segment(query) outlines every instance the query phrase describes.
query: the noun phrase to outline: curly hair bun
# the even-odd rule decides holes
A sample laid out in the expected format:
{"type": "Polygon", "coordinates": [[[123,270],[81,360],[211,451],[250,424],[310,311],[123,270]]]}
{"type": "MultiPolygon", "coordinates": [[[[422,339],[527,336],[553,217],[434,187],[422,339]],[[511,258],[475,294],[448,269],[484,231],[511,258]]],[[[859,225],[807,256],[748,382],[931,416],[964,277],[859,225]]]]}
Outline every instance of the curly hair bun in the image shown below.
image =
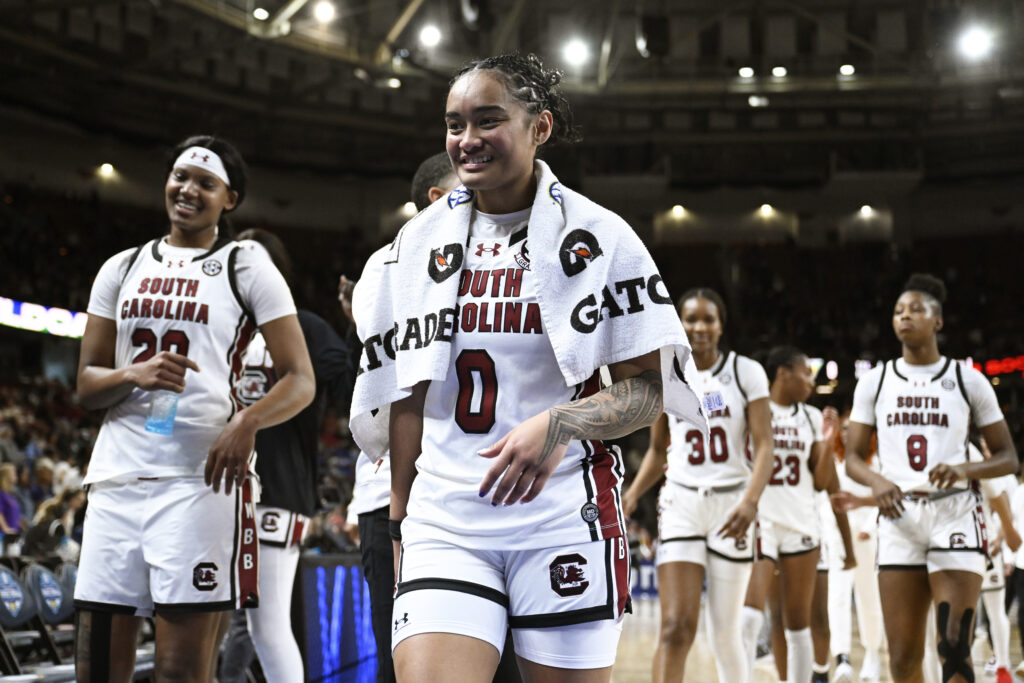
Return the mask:
{"type": "Polygon", "coordinates": [[[941,304],[946,303],[947,293],[946,288],[942,280],[933,275],[925,273],[913,273],[906,282],[903,288],[902,292],[913,291],[918,291],[923,292],[933,297],[941,304]]]}

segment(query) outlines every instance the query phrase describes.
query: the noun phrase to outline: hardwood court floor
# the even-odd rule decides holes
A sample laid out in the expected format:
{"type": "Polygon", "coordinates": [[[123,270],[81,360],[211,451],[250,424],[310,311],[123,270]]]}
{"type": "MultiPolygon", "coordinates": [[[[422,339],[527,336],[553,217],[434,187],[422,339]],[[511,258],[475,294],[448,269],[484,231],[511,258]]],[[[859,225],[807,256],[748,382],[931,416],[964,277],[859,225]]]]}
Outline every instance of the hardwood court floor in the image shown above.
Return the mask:
{"type": "MultiPolygon", "coordinates": [[[[656,644],[660,609],[656,600],[639,599],[634,601],[634,613],[626,617],[612,678],[613,683],[648,683],[651,679],[651,663],[656,644]]],[[[685,683],[716,683],[718,679],[705,636],[702,622],[697,640],[688,657],[685,683]]],[[[995,680],[984,675],[984,662],[991,654],[988,644],[977,638],[973,654],[978,683],[995,680]]],[[[755,669],[755,683],[777,683],[778,679],[772,658],[768,657],[759,661],[755,669]]],[[[854,667],[858,672],[864,651],[860,646],[854,617],[853,651],[850,656],[854,667]]],[[[1013,667],[1021,661],[1020,638],[1014,625],[1011,634],[1011,661],[1013,667]]],[[[883,655],[883,681],[890,680],[887,674],[887,658],[883,655]]]]}

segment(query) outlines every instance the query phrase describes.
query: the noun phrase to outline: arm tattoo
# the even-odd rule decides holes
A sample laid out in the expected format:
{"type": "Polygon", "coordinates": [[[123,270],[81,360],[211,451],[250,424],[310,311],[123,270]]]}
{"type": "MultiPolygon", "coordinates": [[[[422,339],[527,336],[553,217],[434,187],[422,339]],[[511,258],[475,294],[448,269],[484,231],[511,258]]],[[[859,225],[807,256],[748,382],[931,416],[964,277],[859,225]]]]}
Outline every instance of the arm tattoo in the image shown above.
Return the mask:
{"type": "Polygon", "coordinates": [[[647,370],[636,376],[613,384],[595,395],[566,404],[556,406],[550,410],[549,426],[538,464],[542,464],[557,446],[568,444],[571,439],[593,438],[600,439],[616,438],[627,435],[640,428],[651,424],[661,415],[663,386],[660,371],[647,370]]]}

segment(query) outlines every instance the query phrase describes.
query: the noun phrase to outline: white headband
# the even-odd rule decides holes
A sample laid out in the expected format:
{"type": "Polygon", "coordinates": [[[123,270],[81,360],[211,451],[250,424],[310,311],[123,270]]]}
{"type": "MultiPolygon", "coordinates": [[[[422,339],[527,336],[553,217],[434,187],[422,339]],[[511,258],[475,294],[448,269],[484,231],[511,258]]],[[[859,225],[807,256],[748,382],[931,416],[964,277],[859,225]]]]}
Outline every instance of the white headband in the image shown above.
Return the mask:
{"type": "Polygon", "coordinates": [[[227,172],[219,155],[212,151],[206,148],[198,146],[194,146],[185,150],[177,159],[174,163],[174,167],[185,165],[189,165],[201,168],[211,173],[222,180],[229,188],[231,185],[227,172]]]}

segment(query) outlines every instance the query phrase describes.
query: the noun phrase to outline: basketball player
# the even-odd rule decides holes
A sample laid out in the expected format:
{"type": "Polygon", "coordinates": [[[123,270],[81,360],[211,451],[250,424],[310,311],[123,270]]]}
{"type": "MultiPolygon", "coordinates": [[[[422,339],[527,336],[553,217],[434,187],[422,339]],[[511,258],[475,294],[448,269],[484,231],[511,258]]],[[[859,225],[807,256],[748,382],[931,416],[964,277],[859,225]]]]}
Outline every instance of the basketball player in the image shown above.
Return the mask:
{"type": "MultiPolygon", "coordinates": [[[[393,544],[388,530],[390,491],[390,462],[386,456],[375,461],[362,450],[357,460],[356,477],[349,514],[357,514],[362,565],[370,590],[372,619],[377,649],[378,683],[394,682],[395,678],[391,649],[392,612],[395,581],[393,544]]],[[[411,188],[411,199],[421,211],[459,185],[447,152],[439,152],[421,163],[414,175],[411,188]]],[[[339,298],[343,312],[358,326],[353,304],[356,311],[373,306],[375,295],[369,289],[375,277],[366,272],[357,283],[342,276],[339,286],[339,298]]],[[[516,663],[511,634],[507,635],[500,663],[491,683],[518,683],[521,679],[516,663]]],[[[365,267],[371,271],[380,266],[377,262],[387,251],[386,246],[370,257],[365,267]]]]}
{"type": "MultiPolygon", "coordinates": [[[[447,151],[466,190],[453,192],[442,208],[430,207],[403,231],[396,265],[422,269],[411,225],[429,229],[425,242],[455,207],[469,222],[470,248],[430,252],[426,264],[436,282],[457,256],[462,276],[478,283],[457,296],[462,310],[501,306],[514,319],[500,330],[461,315],[444,354],[452,357],[445,379],[416,383],[410,396],[390,404],[391,522],[401,545],[392,637],[397,679],[402,683],[448,680],[489,682],[497,665],[508,624],[512,627],[516,652],[526,681],[608,682],[628,596],[628,554],[619,499],[620,455],[599,440],[624,435],[653,422],[662,411],[663,384],[659,350],[607,361],[614,384],[601,391],[597,366],[583,369],[591,380],[569,387],[558,364],[550,318],[540,318],[542,273],[560,283],[582,272],[579,283],[606,272],[628,248],[635,259],[647,258],[631,233],[596,244],[592,231],[616,230],[620,220],[551,180],[550,169],[534,159],[538,148],[549,141],[571,142],[575,136],[566,102],[558,90],[559,72],[544,68],[537,56],[506,55],[471,63],[453,78],[446,106],[447,151]],[[538,214],[556,222],[555,212],[586,206],[592,222],[566,234],[564,248],[536,254],[537,244],[566,226],[536,222],[538,214]],[[488,273],[509,273],[508,287],[493,285],[488,273]]],[[[674,339],[683,340],[681,325],[656,307],[644,310],[664,323],[674,339]]],[[[620,348],[632,347],[648,316],[621,311],[638,325],[629,339],[614,337],[620,348]]],[[[591,316],[598,341],[623,328],[591,316]]],[[[356,397],[373,378],[371,369],[357,379],[356,397]]]]}
{"type": "MultiPolygon", "coordinates": [[[[745,605],[758,611],[762,610],[778,569],[778,586],[787,655],[785,672],[780,671],[780,678],[794,682],[811,680],[814,655],[810,628],[811,610],[819,554],[820,532],[814,491],[826,490],[836,477],[831,451],[838,420],[833,408],[826,414],[804,403],[813,391],[813,377],[805,354],[792,347],[784,346],[772,349],[767,356],[766,369],[771,382],[770,405],[774,446],[774,461],[760,510],[762,558],[756,562],[745,605]]],[[[752,669],[757,643],[747,640],[748,666],[752,669]]]]}
{"type": "MultiPolygon", "coordinates": [[[[347,347],[327,322],[312,312],[299,309],[298,318],[315,373],[316,396],[313,402],[291,420],[258,432],[256,436],[256,470],[262,485],[261,499],[256,508],[257,530],[260,546],[260,608],[236,611],[221,659],[220,683],[242,682],[253,657],[253,645],[266,680],[285,683],[300,683],[304,680],[301,654],[291,629],[291,600],[302,538],[310,518],[315,514],[319,433],[328,397],[340,402],[350,395],[352,380],[347,347]]],[[[250,405],[264,397],[277,381],[277,372],[262,335],[257,334],[246,353],[238,395],[244,405],[250,405]]],[[[287,282],[291,281],[292,263],[284,245],[277,236],[263,229],[248,229],[237,237],[248,249],[265,249],[287,282]]]]}
{"type": "Polygon", "coordinates": [[[684,292],[677,306],[693,352],[698,374],[690,380],[699,393],[721,399],[709,416],[710,435],[706,439],[696,427],[664,414],[651,428],[650,444],[633,483],[622,497],[625,515],[632,515],[640,497],[663,477],[667,478],[659,498],[659,539],[656,557],[661,615],[660,633],[653,666],[653,681],[683,681],[686,658],[697,632],[702,586],[707,581],[707,630],[720,681],[744,682],[748,675],[741,630],[743,597],[750,574],[754,553],[753,524],[759,501],[771,471],[771,441],[768,379],[761,365],[752,359],[718,348],[726,320],[726,306],[718,293],[705,287],[684,292]],[[754,457],[753,475],[744,460],[748,434],[752,438],[754,457]]]}
{"type": "Polygon", "coordinates": [[[77,609],[76,666],[78,681],[130,681],[133,675],[136,633],[141,616],[156,615],[156,671],[157,679],[208,682],[219,612],[255,603],[257,546],[248,476],[256,431],[291,418],[312,400],[314,377],[288,287],[265,253],[240,248],[222,217],[245,198],[245,167],[235,148],[217,137],[199,136],[186,139],[171,154],[165,187],[165,203],[170,225],[169,235],[115,255],[103,265],[93,284],[78,373],[78,393],[83,406],[108,409],[88,467],[89,500],[75,600],[77,609]],[[245,408],[232,391],[244,353],[258,325],[275,360],[280,380],[264,398],[245,408]]]}
{"type": "Polygon", "coordinates": [[[974,681],[970,650],[974,615],[985,569],[986,535],[979,500],[971,480],[996,477],[1018,470],[1016,452],[993,389],[982,374],[940,355],[937,336],[943,325],[942,306],[947,293],[942,282],[931,275],[915,274],[907,282],[893,310],[892,325],[902,345],[902,357],[885,363],[861,377],[856,388],[850,421],[846,468],[851,478],[870,487],[881,514],[878,523],[878,559],[879,581],[892,678],[897,683],[921,681],[926,621],[930,603],[934,601],[943,681],[974,681]],[[984,462],[968,462],[967,444],[971,423],[979,428],[994,455],[984,462]],[[872,471],[865,463],[872,430],[877,431],[880,472],[872,471]]]}

